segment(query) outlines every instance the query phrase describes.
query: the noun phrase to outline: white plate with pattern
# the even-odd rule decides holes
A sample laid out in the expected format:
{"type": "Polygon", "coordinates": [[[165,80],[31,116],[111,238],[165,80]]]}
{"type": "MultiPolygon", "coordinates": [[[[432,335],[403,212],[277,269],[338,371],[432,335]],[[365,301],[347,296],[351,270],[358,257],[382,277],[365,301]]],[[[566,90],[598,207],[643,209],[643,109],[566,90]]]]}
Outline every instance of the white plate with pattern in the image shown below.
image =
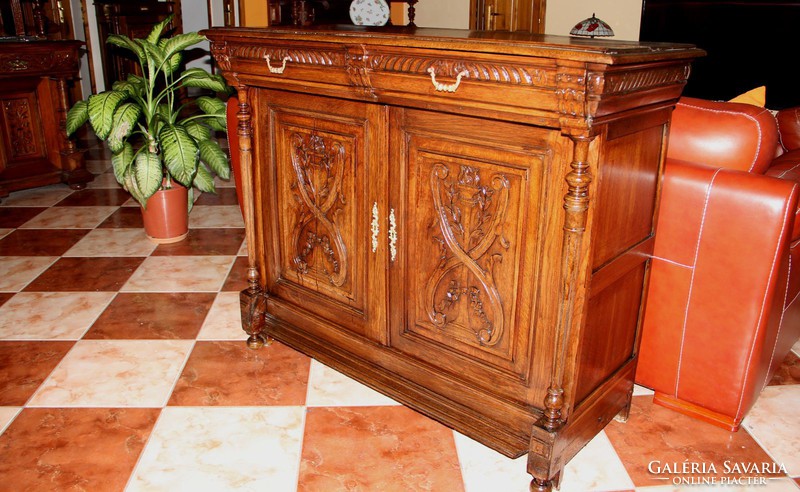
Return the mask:
{"type": "Polygon", "coordinates": [[[370,26],[382,26],[386,24],[390,17],[390,8],[388,4],[385,0],[353,0],[350,6],[350,17],[355,25],[370,26]]]}

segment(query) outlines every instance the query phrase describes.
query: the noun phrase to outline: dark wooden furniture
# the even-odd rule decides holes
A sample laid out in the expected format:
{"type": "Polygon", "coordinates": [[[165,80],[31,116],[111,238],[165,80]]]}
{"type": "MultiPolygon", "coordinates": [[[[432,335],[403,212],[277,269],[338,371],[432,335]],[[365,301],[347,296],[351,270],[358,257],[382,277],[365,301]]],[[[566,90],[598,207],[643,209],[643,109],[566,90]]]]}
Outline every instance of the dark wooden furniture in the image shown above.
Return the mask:
{"type": "Polygon", "coordinates": [[[78,51],[83,43],[78,41],[56,41],[36,40],[26,41],[0,42],[0,128],[2,132],[0,139],[0,197],[7,196],[11,191],[60,182],[65,182],[75,189],[83,188],[94,176],[85,169],[83,155],[67,137],[64,129],[66,112],[70,104],[66,82],[78,76],[80,60],[78,51]]]}
{"type": "MultiPolygon", "coordinates": [[[[313,9],[313,19],[312,24],[320,25],[333,24],[352,24],[349,11],[352,0],[305,0],[308,9],[313,9]]],[[[298,0],[268,0],[269,24],[273,26],[284,25],[293,25],[293,18],[292,12],[298,0]]],[[[386,0],[387,3],[402,3],[408,5],[408,16],[409,22],[407,26],[412,27],[417,26],[414,22],[415,18],[417,0],[386,0]]]]}
{"type": "Polygon", "coordinates": [[[180,13],[180,2],[149,0],[132,2],[128,0],[95,0],[95,4],[103,65],[103,70],[106,88],[110,88],[112,83],[118,80],[124,80],[130,72],[141,76],[137,61],[130,52],[106,44],[105,41],[110,34],[121,34],[132,38],[145,38],[155,25],[171,14],[176,15],[164,31],[179,34],[182,24],[180,13]]]}
{"type": "Polygon", "coordinates": [[[688,46],[578,40],[516,33],[342,27],[316,30],[219,28],[207,31],[213,55],[230,84],[239,88],[239,137],[251,286],[242,293],[242,319],[251,347],[259,347],[267,336],[276,338],[511,457],[527,453],[535,490],[549,490],[568,460],[615,416],[626,416],[632,391],[643,296],[653,242],[653,221],[670,115],[698,51],[688,46]]]}
{"type": "Polygon", "coordinates": [[[800,0],[773,0],[768,2],[756,0],[645,0],[643,4],[640,39],[644,41],[659,41],[692,43],[705,50],[708,56],[696,62],[684,95],[711,100],[727,100],[758,86],[766,85],[767,107],[771,109],[782,109],[800,105],[800,91],[797,87],[795,74],[797,38],[796,33],[797,22],[800,17],[800,0]]]}

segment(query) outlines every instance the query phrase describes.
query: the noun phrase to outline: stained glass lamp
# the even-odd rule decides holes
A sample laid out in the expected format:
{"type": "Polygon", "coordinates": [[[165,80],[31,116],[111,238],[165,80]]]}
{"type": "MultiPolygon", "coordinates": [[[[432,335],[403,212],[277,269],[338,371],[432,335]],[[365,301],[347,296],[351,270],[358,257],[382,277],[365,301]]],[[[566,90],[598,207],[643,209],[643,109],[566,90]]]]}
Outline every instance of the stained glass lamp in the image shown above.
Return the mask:
{"type": "Polygon", "coordinates": [[[581,21],[574,26],[570,31],[570,35],[577,36],[596,37],[605,37],[614,36],[613,30],[607,23],[596,17],[594,13],[591,17],[581,21]]]}

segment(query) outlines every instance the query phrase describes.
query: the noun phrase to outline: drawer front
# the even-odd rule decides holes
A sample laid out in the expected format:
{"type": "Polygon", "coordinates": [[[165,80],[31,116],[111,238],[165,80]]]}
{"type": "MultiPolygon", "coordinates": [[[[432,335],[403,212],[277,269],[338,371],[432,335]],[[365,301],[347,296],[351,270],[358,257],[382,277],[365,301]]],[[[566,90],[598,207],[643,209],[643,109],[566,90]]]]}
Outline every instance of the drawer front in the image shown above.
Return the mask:
{"type": "Polygon", "coordinates": [[[538,63],[528,58],[523,62],[512,56],[454,52],[443,53],[433,50],[403,51],[377,48],[370,51],[368,61],[370,83],[379,96],[402,97],[407,99],[440,103],[447,102],[464,106],[514,112],[536,110],[553,112],[558,110],[558,102],[555,96],[556,80],[556,69],[552,60],[542,60],[538,63]]]}

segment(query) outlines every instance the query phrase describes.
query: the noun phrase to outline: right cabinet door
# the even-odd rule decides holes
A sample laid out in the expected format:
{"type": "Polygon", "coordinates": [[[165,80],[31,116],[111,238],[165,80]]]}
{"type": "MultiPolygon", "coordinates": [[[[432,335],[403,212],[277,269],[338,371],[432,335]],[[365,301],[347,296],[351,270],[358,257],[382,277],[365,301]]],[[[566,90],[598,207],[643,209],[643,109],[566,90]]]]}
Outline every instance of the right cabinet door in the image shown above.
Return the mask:
{"type": "Polygon", "coordinates": [[[390,235],[390,346],[414,358],[429,371],[404,375],[410,379],[430,377],[465,383],[469,387],[524,402],[544,395],[531,385],[531,361],[535,336],[533,323],[541,265],[542,220],[547,214],[546,182],[552,179],[548,164],[555,135],[546,129],[431,112],[399,109],[393,113],[390,126],[392,208],[394,226],[390,235]]]}

